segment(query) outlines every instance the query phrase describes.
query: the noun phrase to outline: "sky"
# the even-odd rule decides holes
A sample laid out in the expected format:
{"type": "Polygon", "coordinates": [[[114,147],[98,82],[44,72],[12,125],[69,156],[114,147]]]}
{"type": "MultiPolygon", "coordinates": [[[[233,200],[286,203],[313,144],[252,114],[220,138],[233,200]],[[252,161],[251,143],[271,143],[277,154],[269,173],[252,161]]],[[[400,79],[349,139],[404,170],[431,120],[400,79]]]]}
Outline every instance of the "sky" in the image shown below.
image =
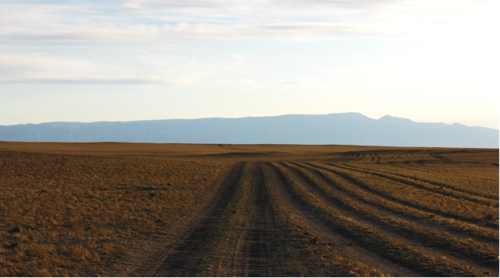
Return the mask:
{"type": "Polygon", "coordinates": [[[106,1],[84,0],[0,0],[0,125],[63,121],[70,122],[119,121],[223,117],[271,116],[289,114],[321,114],[357,112],[375,119],[388,115],[424,122],[458,123],[499,129],[500,71],[498,28],[500,24],[500,1],[490,0],[226,0],[116,0],[106,1]]]}

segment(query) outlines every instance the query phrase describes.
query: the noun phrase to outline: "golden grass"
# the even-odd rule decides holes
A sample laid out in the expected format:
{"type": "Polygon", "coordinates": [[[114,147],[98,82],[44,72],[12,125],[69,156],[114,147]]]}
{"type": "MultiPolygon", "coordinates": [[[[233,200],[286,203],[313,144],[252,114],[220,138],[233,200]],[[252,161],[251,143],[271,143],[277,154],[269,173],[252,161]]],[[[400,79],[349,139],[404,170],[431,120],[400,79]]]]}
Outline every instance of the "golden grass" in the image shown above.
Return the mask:
{"type": "MultiPolygon", "coordinates": [[[[366,219],[389,230],[399,231],[400,234],[408,235],[412,240],[420,243],[420,244],[453,251],[464,255],[482,263],[495,263],[498,256],[498,249],[488,244],[437,230],[433,226],[431,227],[420,221],[413,221],[397,214],[389,213],[383,209],[389,204],[393,206],[395,205],[381,200],[375,203],[371,203],[359,198],[355,195],[346,194],[343,191],[336,188],[336,184],[342,183],[344,181],[336,179],[336,181],[320,178],[307,168],[298,167],[294,165],[290,166],[320,189],[322,194],[339,203],[366,219]]],[[[481,229],[477,226],[476,229],[481,229]]]]}
{"type": "Polygon", "coordinates": [[[1,153],[2,163],[0,177],[1,194],[0,199],[0,238],[2,245],[0,251],[0,276],[28,275],[32,276],[59,275],[95,275],[104,274],[104,270],[119,260],[131,247],[130,240],[145,240],[155,236],[156,231],[177,225],[187,215],[201,206],[212,195],[214,181],[226,170],[229,164],[210,162],[171,161],[158,159],[73,156],[37,153],[5,152],[1,153]]]}
{"type": "MultiPolygon", "coordinates": [[[[283,272],[295,276],[382,276],[383,272],[346,255],[322,239],[306,220],[294,216],[295,207],[283,198],[282,190],[276,187],[276,172],[284,178],[287,192],[293,195],[305,210],[318,215],[339,233],[369,250],[382,250],[386,259],[434,275],[456,275],[479,276],[483,274],[451,258],[443,258],[443,254],[454,253],[459,257],[470,256],[477,266],[480,257],[489,265],[498,259],[498,244],[490,243],[498,240],[498,150],[403,148],[353,146],[145,144],[99,143],[84,144],[0,142],[0,276],[86,276],[109,275],[128,255],[141,249],[144,243],[160,237],[169,238],[176,228],[186,223],[213,199],[221,184],[216,181],[224,177],[233,163],[241,161],[272,162],[273,167],[261,162],[264,178],[281,236],[278,254],[283,272]]],[[[206,246],[214,257],[204,259],[207,264],[217,268],[220,253],[243,236],[234,233],[245,221],[245,216],[254,217],[245,208],[251,201],[250,170],[243,169],[239,186],[219,221],[216,235],[231,240],[206,246]]]]}
{"type": "Polygon", "coordinates": [[[426,250],[421,250],[417,246],[408,244],[387,234],[383,231],[355,220],[336,209],[328,205],[322,200],[304,188],[295,175],[288,169],[280,165],[275,164],[275,167],[283,174],[292,193],[311,209],[321,214],[327,219],[333,223],[341,233],[352,238],[373,250],[378,250],[384,254],[388,259],[396,261],[404,265],[409,265],[420,268],[427,273],[435,276],[439,275],[466,276],[478,276],[482,274],[470,270],[439,254],[426,250]]]}

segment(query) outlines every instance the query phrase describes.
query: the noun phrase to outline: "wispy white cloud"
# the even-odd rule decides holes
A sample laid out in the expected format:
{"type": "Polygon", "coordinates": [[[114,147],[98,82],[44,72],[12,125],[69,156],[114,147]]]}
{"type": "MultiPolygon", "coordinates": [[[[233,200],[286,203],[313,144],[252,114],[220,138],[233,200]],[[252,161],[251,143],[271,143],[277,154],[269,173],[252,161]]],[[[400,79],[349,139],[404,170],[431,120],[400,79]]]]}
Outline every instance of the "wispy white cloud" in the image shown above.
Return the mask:
{"type": "Polygon", "coordinates": [[[416,20],[425,27],[425,21],[431,22],[452,20],[455,15],[480,13],[483,4],[467,0],[456,0],[451,4],[448,0],[430,1],[402,0],[349,1],[339,0],[329,1],[323,0],[307,1],[303,0],[285,1],[260,0],[256,1],[202,0],[172,1],[142,0],[133,0],[111,9],[99,9],[99,4],[63,5],[5,4],[1,4],[0,21],[0,40],[8,41],[57,42],[128,42],[143,40],[162,41],[184,39],[218,40],[286,38],[292,37],[309,39],[351,35],[398,34],[414,32],[416,20]]]}
{"type": "Polygon", "coordinates": [[[210,75],[212,71],[212,66],[205,63],[200,63],[195,60],[184,57],[173,58],[167,55],[158,60],[158,55],[154,61],[152,57],[143,56],[142,62],[134,67],[129,66],[130,62],[121,64],[117,60],[122,56],[118,54],[112,57],[104,53],[94,57],[89,57],[88,50],[85,56],[79,57],[69,56],[62,56],[52,53],[37,51],[29,48],[16,51],[15,47],[0,45],[0,78],[0,82],[9,83],[28,83],[32,82],[53,84],[57,83],[66,84],[141,84],[186,85],[193,85],[210,75]]]}
{"type": "Polygon", "coordinates": [[[15,79],[12,78],[5,80],[0,79],[0,80],[5,81],[11,83],[32,83],[55,84],[124,84],[170,84],[163,81],[160,77],[156,76],[136,76],[132,75],[118,76],[111,75],[107,76],[100,76],[92,75],[88,76],[84,75],[64,76],[57,75],[55,76],[45,76],[27,77],[15,79]]]}
{"type": "Polygon", "coordinates": [[[246,14],[252,13],[258,11],[262,12],[280,14],[289,13],[306,13],[314,10],[335,9],[355,10],[360,11],[370,9],[389,4],[395,4],[408,1],[404,0],[357,0],[352,1],[338,0],[290,0],[286,1],[266,0],[245,1],[217,0],[195,0],[183,1],[169,0],[165,1],[153,0],[132,0],[127,3],[124,6],[132,10],[143,11],[169,11],[173,10],[180,11],[207,10],[246,14]]]}
{"type": "MultiPolygon", "coordinates": [[[[176,65],[157,66],[155,60],[136,68],[121,64],[119,59],[127,60],[131,57],[103,59],[104,55],[68,58],[53,51],[49,56],[42,47],[57,49],[83,47],[89,52],[98,52],[101,45],[111,45],[118,50],[141,44],[162,51],[165,44],[175,45],[180,49],[187,47],[196,48],[196,42],[229,41],[296,41],[325,40],[349,37],[366,37],[434,34],[440,37],[443,32],[452,32],[444,26],[450,22],[458,22],[469,29],[463,28],[455,35],[462,36],[465,29],[469,33],[477,33],[485,24],[472,27],[476,22],[469,18],[480,19],[491,1],[455,0],[298,0],[257,0],[253,1],[233,0],[188,0],[184,1],[170,0],[132,0],[108,2],[88,1],[74,1],[58,4],[48,1],[0,1],[0,43],[14,46],[0,56],[0,82],[31,82],[116,83],[194,84],[211,74],[210,66],[197,64],[185,66],[186,61],[176,65]],[[33,50],[27,53],[17,50],[18,46],[30,46],[33,50]],[[152,64],[155,70],[143,70],[152,64]]],[[[257,86],[244,78],[230,85],[248,87],[257,86]]],[[[232,56],[239,62],[247,61],[246,56],[240,54],[232,56]]],[[[280,88],[292,85],[280,84],[280,88]]]]}
{"type": "Polygon", "coordinates": [[[85,61],[70,59],[65,60],[61,59],[45,58],[33,56],[0,55],[0,82],[19,83],[33,82],[42,83],[95,84],[142,84],[159,83],[168,84],[168,81],[158,76],[151,75],[117,74],[115,73],[121,71],[108,65],[100,65],[85,61]]]}

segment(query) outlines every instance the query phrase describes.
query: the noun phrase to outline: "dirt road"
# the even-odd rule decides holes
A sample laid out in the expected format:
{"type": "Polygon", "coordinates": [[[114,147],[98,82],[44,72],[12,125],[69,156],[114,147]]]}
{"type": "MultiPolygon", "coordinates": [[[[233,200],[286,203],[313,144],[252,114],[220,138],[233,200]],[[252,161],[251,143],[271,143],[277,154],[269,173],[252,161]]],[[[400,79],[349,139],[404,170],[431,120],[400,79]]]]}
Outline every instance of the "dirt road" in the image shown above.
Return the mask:
{"type": "Polygon", "coordinates": [[[237,163],[221,181],[220,192],[213,201],[204,210],[174,241],[179,243],[168,247],[165,253],[158,260],[154,260],[129,275],[148,276],[195,276],[199,275],[218,276],[281,276],[276,268],[277,262],[276,254],[278,233],[266,186],[265,187],[262,171],[259,165],[255,163],[237,163]]]}
{"type": "MultiPolygon", "coordinates": [[[[374,276],[388,275],[393,276],[498,276],[498,220],[484,221],[461,211],[436,207],[418,200],[413,196],[393,195],[364,180],[365,176],[389,181],[402,189],[410,188],[413,193],[452,199],[448,202],[459,200],[482,209],[498,209],[498,201],[493,198],[468,192],[450,184],[439,185],[435,182],[423,181],[410,175],[390,173],[391,167],[384,171],[368,170],[352,164],[348,165],[345,160],[337,163],[237,162],[220,181],[219,192],[213,200],[166,246],[161,254],[127,275],[150,276],[290,276],[306,275],[315,276],[346,276],[351,275],[374,276]]],[[[367,163],[379,163],[379,159],[373,159],[374,155],[369,155],[367,163]]],[[[437,157],[438,163],[451,163],[437,157]]],[[[364,156],[354,155],[358,162],[364,156]]]]}

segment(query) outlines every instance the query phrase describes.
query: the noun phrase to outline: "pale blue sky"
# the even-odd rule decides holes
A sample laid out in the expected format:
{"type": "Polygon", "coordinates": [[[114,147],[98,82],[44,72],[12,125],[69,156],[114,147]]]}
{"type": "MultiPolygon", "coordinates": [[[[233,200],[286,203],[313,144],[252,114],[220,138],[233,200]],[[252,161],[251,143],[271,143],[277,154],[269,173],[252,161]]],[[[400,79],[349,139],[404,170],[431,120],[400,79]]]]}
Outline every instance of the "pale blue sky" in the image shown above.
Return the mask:
{"type": "Polygon", "coordinates": [[[445,0],[353,0],[260,0],[252,1],[230,0],[203,0],[165,1],[154,0],[104,1],[16,1],[0,0],[0,125],[57,121],[120,121],[188,118],[266,116],[289,114],[318,114],[358,112],[373,118],[379,118],[387,114],[420,122],[458,123],[499,129],[500,86],[498,81],[500,58],[498,51],[499,1],[445,0]]]}

